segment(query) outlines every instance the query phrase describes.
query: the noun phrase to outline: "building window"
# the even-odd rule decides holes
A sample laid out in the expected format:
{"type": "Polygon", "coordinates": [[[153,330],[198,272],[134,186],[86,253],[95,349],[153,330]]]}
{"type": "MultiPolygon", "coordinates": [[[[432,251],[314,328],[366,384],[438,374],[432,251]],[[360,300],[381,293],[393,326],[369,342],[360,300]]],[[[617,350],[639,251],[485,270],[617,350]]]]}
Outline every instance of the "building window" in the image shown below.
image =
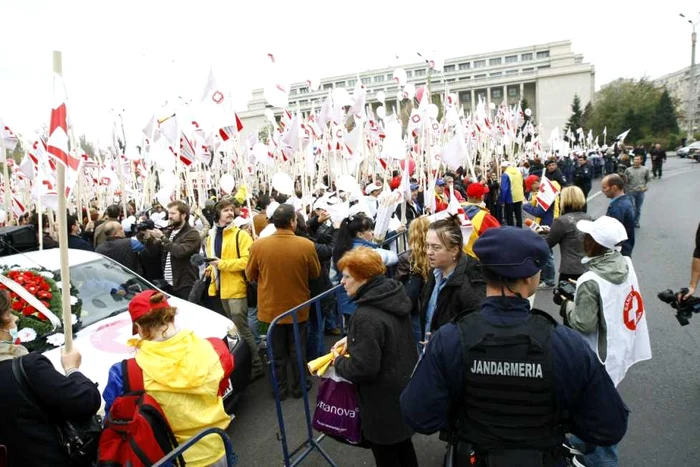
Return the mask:
{"type": "Polygon", "coordinates": [[[309,88],[307,87],[301,87],[303,88],[299,88],[299,94],[305,94],[309,93],[309,88]]]}
{"type": "Polygon", "coordinates": [[[502,90],[498,89],[494,89],[491,91],[492,97],[493,98],[502,98],[502,90]]]}
{"type": "Polygon", "coordinates": [[[470,65],[472,65],[468,62],[466,63],[460,63],[459,66],[459,70],[466,70],[470,69],[470,65]]]}
{"type": "Polygon", "coordinates": [[[486,66],[486,64],[485,60],[477,60],[475,61],[474,62],[474,68],[482,68],[486,66]]]}
{"type": "Polygon", "coordinates": [[[510,56],[506,56],[505,59],[505,63],[516,63],[518,60],[518,56],[516,55],[512,55],[510,56]]]}
{"type": "Polygon", "coordinates": [[[537,59],[540,59],[547,58],[551,55],[549,55],[549,51],[539,51],[541,52],[537,52],[537,59]]]}
{"type": "Polygon", "coordinates": [[[512,70],[508,70],[506,71],[506,75],[510,75],[517,74],[518,72],[517,68],[512,70]]]}
{"type": "Polygon", "coordinates": [[[525,73],[526,72],[530,72],[534,71],[534,68],[530,67],[531,68],[525,68],[521,71],[525,73]]]}
{"type": "Polygon", "coordinates": [[[544,66],[540,66],[539,65],[538,70],[541,69],[546,69],[550,68],[550,65],[542,65],[544,66]]]}
{"type": "Polygon", "coordinates": [[[426,70],[424,69],[418,69],[414,71],[414,76],[418,77],[419,76],[425,76],[426,72],[426,70]]]}
{"type": "Polygon", "coordinates": [[[478,74],[480,75],[475,75],[474,78],[475,79],[485,78],[486,76],[486,74],[478,74]]]}
{"type": "Polygon", "coordinates": [[[476,93],[476,100],[477,102],[480,100],[486,101],[486,92],[482,91],[476,93]]]}
{"type": "Polygon", "coordinates": [[[302,100],[298,101],[298,103],[300,106],[306,105],[308,102],[308,100],[302,100]]]}
{"type": "Polygon", "coordinates": [[[327,83],[323,85],[323,90],[328,90],[333,89],[333,84],[331,83],[327,83]]]}
{"type": "Polygon", "coordinates": [[[344,81],[340,81],[335,83],[335,87],[345,87],[345,83],[344,81]]]}
{"type": "Polygon", "coordinates": [[[521,61],[529,61],[533,59],[533,54],[531,53],[524,53],[522,54],[521,55],[521,61]]]}
{"type": "Polygon", "coordinates": [[[422,82],[424,83],[417,83],[416,82],[415,87],[418,88],[425,85],[427,83],[422,82]]]}
{"type": "Polygon", "coordinates": [[[298,91],[297,88],[292,88],[290,91],[290,95],[296,95],[298,91]]]}
{"type": "Polygon", "coordinates": [[[460,93],[460,101],[463,103],[467,103],[471,102],[471,93],[469,92],[462,92],[464,93],[460,93]]]}
{"type": "Polygon", "coordinates": [[[454,78],[450,79],[447,79],[446,82],[449,83],[455,82],[457,80],[454,78]]]}
{"type": "Polygon", "coordinates": [[[491,73],[490,76],[493,77],[502,76],[502,72],[493,72],[495,73],[491,73]]]}
{"type": "Polygon", "coordinates": [[[508,95],[511,97],[516,97],[518,94],[519,89],[512,87],[511,86],[508,90],[508,95]]]}
{"type": "Polygon", "coordinates": [[[502,63],[502,59],[499,57],[497,58],[491,58],[489,61],[489,65],[492,66],[500,65],[502,63]]]}
{"type": "Polygon", "coordinates": [[[450,73],[455,71],[455,65],[447,65],[446,67],[445,65],[443,69],[445,73],[450,73]]]}
{"type": "Polygon", "coordinates": [[[371,78],[369,77],[362,77],[361,80],[363,84],[370,84],[371,82],[371,78]]]}
{"type": "Polygon", "coordinates": [[[351,87],[355,85],[357,81],[356,79],[351,79],[347,81],[348,88],[349,87],[351,87]]]}
{"type": "MultiPolygon", "coordinates": [[[[413,74],[414,73],[410,70],[407,70],[406,73],[407,78],[411,78],[413,74]]],[[[393,74],[392,77],[393,79],[393,74]]]]}
{"type": "Polygon", "coordinates": [[[385,77],[383,76],[385,75],[377,75],[373,77],[373,82],[375,83],[379,83],[384,82],[385,77]]]}
{"type": "Polygon", "coordinates": [[[386,77],[387,81],[392,81],[393,77],[393,74],[387,74],[386,77]]]}

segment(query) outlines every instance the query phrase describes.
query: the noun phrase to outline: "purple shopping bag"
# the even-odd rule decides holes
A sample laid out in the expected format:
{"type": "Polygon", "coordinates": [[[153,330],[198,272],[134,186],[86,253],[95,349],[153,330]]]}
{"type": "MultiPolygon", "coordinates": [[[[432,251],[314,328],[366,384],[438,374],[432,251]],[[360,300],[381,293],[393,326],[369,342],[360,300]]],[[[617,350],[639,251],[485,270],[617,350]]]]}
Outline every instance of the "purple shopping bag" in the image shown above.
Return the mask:
{"type": "Polygon", "coordinates": [[[362,439],[357,389],[353,384],[337,375],[332,365],[324,374],[318,393],[316,407],[313,419],[313,428],[320,432],[325,433],[334,437],[343,439],[349,443],[354,444],[360,443],[362,439]]]}

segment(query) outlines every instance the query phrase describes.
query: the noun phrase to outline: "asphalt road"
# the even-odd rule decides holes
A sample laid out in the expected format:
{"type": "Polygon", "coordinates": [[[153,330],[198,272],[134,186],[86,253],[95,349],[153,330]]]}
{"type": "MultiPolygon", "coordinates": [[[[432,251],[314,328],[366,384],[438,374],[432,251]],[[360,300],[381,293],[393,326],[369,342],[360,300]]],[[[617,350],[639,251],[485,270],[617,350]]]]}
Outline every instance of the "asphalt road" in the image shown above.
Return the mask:
{"type": "MultiPolygon", "coordinates": [[[[688,284],[695,230],[700,222],[700,163],[671,157],[665,166],[663,179],[652,181],[642,210],[641,228],[637,232],[633,260],[640,282],[651,338],[653,359],[633,366],[618,388],[631,411],[629,431],[619,447],[621,466],[683,466],[700,465],[700,325],[700,316],[696,316],[688,326],[681,327],[675,319],[671,308],[656,298],[657,292],[667,288],[678,289],[688,284]]],[[[267,378],[254,383],[244,394],[236,411],[236,418],[228,429],[243,466],[280,466],[283,458],[275,407],[267,378]]],[[[297,447],[306,437],[305,415],[301,400],[290,398],[282,403],[290,449],[297,447]]],[[[370,451],[346,446],[326,438],[320,443],[339,466],[375,465],[370,451]]],[[[434,436],[415,435],[414,440],[420,466],[441,466],[445,446],[434,436]]],[[[589,198],[589,211],[595,218],[605,213],[608,201],[600,192],[599,178],[589,198]]],[[[536,296],[536,306],[549,312],[558,319],[558,308],[552,303],[550,293],[542,292],[536,296]]],[[[301,465],[322,466],[327,464],[317,452],[312,452],[301,465]]],[[[316,381],[310,399],[312,416],[317,385],[316,381]]],[[[334,339],[327,338],[330,345],[334,339]]]]}

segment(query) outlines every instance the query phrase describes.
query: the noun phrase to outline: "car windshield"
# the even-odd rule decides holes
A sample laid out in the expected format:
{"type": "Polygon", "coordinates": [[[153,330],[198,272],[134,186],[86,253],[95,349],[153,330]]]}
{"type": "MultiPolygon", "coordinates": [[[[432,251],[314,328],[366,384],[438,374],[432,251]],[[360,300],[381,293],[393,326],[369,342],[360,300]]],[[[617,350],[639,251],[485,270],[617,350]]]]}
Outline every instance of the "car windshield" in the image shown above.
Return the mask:
{"type": "Polygon", "coordinates": [[[84,327],[106,318],[128,310],[129,301],[138,293],[155,287],[122,266],[107,259],[104,258],[71,267],[70,271],[71,281],[78,290],[79,296],[83,303],[82,305],[81,320],[84,327]]]}

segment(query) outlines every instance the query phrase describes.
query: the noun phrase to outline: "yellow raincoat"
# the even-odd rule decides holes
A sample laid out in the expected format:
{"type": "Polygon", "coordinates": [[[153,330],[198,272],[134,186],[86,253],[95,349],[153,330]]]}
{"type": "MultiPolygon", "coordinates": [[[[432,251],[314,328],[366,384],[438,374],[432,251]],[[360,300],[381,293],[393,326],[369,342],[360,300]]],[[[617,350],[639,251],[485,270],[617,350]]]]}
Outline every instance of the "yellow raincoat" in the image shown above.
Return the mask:
{"type": "MultiPolygon", "coordinates": [[[[231,419],[224,410],[222,397],[218,395],[220,383],[224,375],[224,370],[218,356],[211,343],[197,336],[191,330],[181,330],[173,337],[164,341],[139,341],[135,360],[143,371],[145,389],[161,406],[180,445],[204,429],[210,427],[227,428],[231,419]]],[[[224,447],[219,437],[209,435],[184,452],[184,459],[188,467],[208,466],[219,460],[225,453],[224,447]]]]}

